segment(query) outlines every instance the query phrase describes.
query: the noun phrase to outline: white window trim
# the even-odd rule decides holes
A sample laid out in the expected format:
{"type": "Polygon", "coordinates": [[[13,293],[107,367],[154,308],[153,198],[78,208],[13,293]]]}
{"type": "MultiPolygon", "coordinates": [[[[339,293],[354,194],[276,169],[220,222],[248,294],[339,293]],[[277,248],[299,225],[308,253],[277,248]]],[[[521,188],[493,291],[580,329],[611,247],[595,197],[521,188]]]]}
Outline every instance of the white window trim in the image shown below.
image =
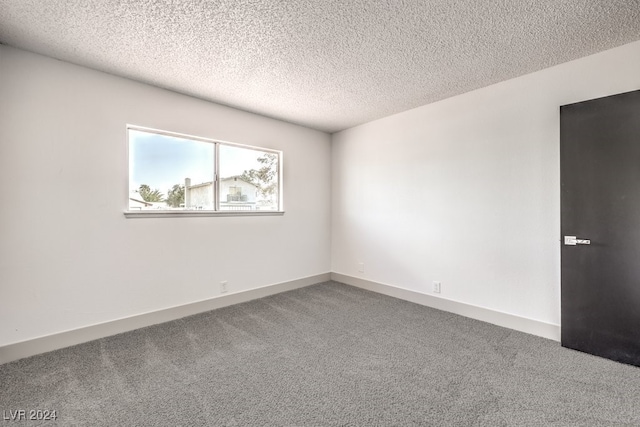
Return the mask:
{"type": "Polygon", "coordinates": [[[145,211],[130,211],[128,210],[124,212],[125,217],[130,218],[160,218],[183,217],[217,217],[244,216],[280,216],[284,215],[285,211],[214,211],[196,210],[174,211],[167,210],[145,211]]]}
{"type": "Polygon", "coordinates": [[[135,125],[126,124],[127,158],[127,171],[125,201],[127,208],[123,211],[125,218],[164,218],[187,217],[221,217],[244,216],[281,216],[285,213],[283,195],[283,171],[282,165],[284,156],[282,151],[261,147],[236,143],[169,131],[135,125]],[[167,210],[133,211],[128,209],[129,204],[130,164],[129,149],[130,145],[129,136],[129,130],[135,130],[167,136],[206,142],[215,144],[215,170],[214,201],[216,210],[167,210]],[[220,145],[232,146],[264,152],[278,154],[278,210],[252,211],[243,211],[221,210],[219,197],[220,189],[220,182],[218,174],[219,168],[219,149],[220,145]]]}

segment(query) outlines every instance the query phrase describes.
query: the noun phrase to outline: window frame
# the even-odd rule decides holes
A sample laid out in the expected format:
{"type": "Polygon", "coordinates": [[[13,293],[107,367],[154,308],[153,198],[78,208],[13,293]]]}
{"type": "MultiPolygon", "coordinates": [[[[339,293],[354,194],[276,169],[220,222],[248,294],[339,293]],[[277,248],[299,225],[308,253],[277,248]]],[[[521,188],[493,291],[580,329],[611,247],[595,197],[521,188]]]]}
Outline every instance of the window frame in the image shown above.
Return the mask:
{"type": "Polygon", "coordinates": [[[179,217],[252,216],[280,216],[284,214],[283,190],[283,152],[278,150],[208,138],[187,134],[129,124],[126,124],[126,131],[127,160],[126,199],[124,214],[126,218],[156,218],[179,217]],[[131,130],[184,139],[214,144],[214,210],[139,210],[130,210],[129,206],[131,171],[130,136],[131,130]],[[278,156],[277,169],[278,179],[277,210],[236,210],[220,210],[220,145],[229,146],[275,154],[278,156]]]}

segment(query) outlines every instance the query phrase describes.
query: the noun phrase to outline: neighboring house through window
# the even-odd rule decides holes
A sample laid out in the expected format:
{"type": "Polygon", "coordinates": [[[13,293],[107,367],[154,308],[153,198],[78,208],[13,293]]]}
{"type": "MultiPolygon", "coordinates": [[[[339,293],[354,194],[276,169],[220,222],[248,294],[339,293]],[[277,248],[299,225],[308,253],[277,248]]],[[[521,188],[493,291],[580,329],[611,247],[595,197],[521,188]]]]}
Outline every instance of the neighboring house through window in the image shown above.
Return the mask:
{"type": "Polygon", "coordinates": [[[199,211],[231,211],[282,212],[282,193],[281,186],[282,152],[274,150],[241,145],[137,127],[128,126],[129,158],[129,212],[150,212],[167,211],[177,213],[199,211]]]}

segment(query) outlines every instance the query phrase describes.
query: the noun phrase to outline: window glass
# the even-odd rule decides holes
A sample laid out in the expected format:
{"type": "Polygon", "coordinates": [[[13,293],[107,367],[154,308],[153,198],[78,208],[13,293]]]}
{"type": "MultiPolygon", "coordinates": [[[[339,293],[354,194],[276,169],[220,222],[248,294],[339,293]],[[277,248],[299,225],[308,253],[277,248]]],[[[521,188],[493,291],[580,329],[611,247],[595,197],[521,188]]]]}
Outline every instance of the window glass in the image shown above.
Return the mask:
{"type": "Polygon", "coordinates": [[[277,153],[242,147],[221,144],[219,152],[220,160],[220,210],[278,210],[279,186],[279,157],[277,153]]]}
{"type": "Polygon", "coordinates": [[[215,145],[211,143],[140,131],[131,129],[129,133],[130,167],[129,194],[129,210],[147,210],[151,209],[172,210],[197,209],[214,210],[214,161],[215,145]]]}
{"type": "Polygon", "coordinates": [[[129,192],[128,211],[151,211],[156,210],[185,211],[202,210],[213,211],[217,209],[227,211],[276,211],[280,209],[280,152],[227,144],[215,141],[193,139],[185,136],[150,131],[129,127],[129,192]],[[216,163],[216,152],[220,154],[216,163]]]}

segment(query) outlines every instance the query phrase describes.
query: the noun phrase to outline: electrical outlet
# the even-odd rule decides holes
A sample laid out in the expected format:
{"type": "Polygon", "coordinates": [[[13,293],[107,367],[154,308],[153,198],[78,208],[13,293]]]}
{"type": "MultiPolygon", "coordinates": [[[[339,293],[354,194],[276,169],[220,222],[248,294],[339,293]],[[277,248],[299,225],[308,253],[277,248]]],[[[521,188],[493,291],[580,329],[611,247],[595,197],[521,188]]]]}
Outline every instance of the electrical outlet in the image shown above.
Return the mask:
{"type": "Polygon", "coordinates": [[[361,262],[359,263],[358,264],[358,272],[363,273],[364,273],[364,264],[365,263],[361,262]]]}
{"type": "Polygon", "coordinates": [[[227,291],[227,281],[221,281],[220,284],[220,293],[226,293],[227,291]]]}
{"type": "Polygon", "coordinates": [[[437,281],[434,281],[432,287],[433,293],[441,293],[441,282],[437,281]]]}

